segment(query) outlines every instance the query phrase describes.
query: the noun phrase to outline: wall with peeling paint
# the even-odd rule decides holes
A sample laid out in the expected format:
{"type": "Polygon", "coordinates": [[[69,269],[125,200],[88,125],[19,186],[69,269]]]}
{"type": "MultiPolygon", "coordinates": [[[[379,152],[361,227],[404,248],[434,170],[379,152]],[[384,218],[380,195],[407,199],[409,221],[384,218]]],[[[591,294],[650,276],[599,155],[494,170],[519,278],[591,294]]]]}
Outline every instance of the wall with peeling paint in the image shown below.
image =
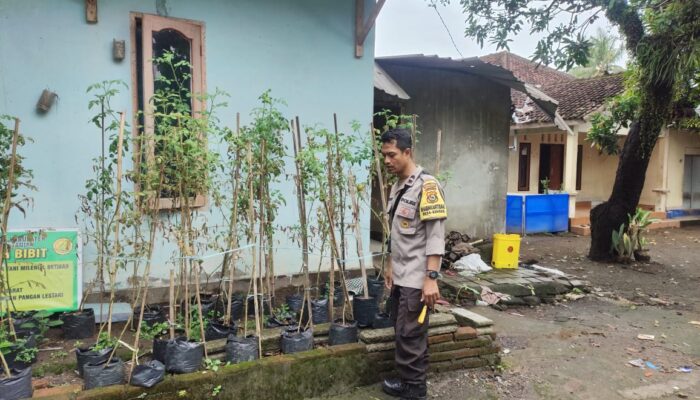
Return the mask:
{"type": "MultiPolygon", "coordinates": [[[[89,97],[85,92],[88,85],[105,80],[117,79],[131,83],[130,11],[203,21],[206,28],[206,81],[209,92],[219,88],[230,93],[229,106],[218,115],[226,126],[235,126],[235,112],[241,112],[243,125],[249,122],[249,111],[257,105],[257,97],[266,89],[272,89],[272,95],[286,100],[285,114],[289,117],[298,115],[303,125],[317,125],[332,128],[333,112],[337,112],[341,129],[348,131],[352,120],[367,122],[371,119],[373,88],[373,33],[367,38],[364,58],[354,58],[354,2],[315,0],[230,1],[142,0],[98,1],[98,24],[85,23],[85,1],[48,1],[0,0],[0,113],[20,117],[23,132],[35,141],[23,149],[27,166],[34,170],[37,192],[33,194],[35,206],[24,216],[12,213],[11,227],[17,229],[37,227],[77,227],[76,216],[79,206],[78,195],[84,191],[84,183],[92,174],[90,160],[100,154],[100,133],[89,121],[94,113],[87,108],[89,97]],[[45,87],[58,94],[57,102],[48,113],[39,116],[34,109],[37,99],[45,87]],[[127,58],[120,62],[112,61],[112,39],[127,40],[127,58]]],[[[300,251],[281,233],[275,270],[283,275],[300,271],[300,251]]],[[[154,266],[154,285],[162,287],[169,272],[174,246],[169,238],[160,235],[154,266]]],[[[279,187],[288,202],[280,211],[279,225],[294,225],[298,219],[292,180],[285,177],[279,187]]],[[[132,93],[125,91],[113,100],[113,109],[127,111],[131,121],[132,93]]],[[[88,243],[84,248],[86,283],[94,274],[95,248],[88,243]]],[[[212,209],[202,214],[211,228],[221,223],[220,211],[212,209]]],[[[206,267],[211,272],[221,260],[215,257],[207,260],[206,267]]],[[[121,271],[119,287],[125,287],[130,271],[121,271]]],[[[369,212],[365,207],[362,219],[368,222],[369,212]]],[[[367,171],[357,171],[358,178],[365,178],[367,171]]],[[[287,171],[294,171],[290,162],[287,171]]]]}
{"type": "Polygon", "coordinates": [[[382,66],[401,87],[411,96],[403,110],[403,114],[417,114],[419,134],[416,153],[417,161],[430,172],[435,171],[437,131],[442,129],[440,173],[448,173],[452,176],[444,183],[448,211],[447,230],[455,230],[482,237],[503,231],[505,218],[505,204],[508,174],[508,140],[510,116],[510,89],[477,76],[440,70],[403,66],[396,63],[381,62],[382,66]]]}

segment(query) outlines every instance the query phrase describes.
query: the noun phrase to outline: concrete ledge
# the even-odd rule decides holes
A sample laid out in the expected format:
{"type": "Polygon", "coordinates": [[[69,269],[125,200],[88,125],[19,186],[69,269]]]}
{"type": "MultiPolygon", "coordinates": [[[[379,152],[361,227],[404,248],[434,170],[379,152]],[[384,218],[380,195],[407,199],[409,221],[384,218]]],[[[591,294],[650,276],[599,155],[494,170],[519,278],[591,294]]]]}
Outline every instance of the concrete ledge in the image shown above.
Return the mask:
{"type": "Polygon", "coordinates": [[[470,311],[463,308],[453,308],[452,313],[455,317],[461,326],[470,326],[475,328],[491,326],[493,325],[493,321],[487,318],[476,313],[470,311]]]}

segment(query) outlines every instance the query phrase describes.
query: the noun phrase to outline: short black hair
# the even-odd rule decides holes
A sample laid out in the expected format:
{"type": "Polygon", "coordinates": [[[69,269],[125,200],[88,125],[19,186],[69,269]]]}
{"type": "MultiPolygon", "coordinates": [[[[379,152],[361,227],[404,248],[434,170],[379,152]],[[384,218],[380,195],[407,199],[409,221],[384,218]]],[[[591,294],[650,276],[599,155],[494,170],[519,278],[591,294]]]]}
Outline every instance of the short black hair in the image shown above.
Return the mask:
{"type": "Polygon", "coordinates": [[[380,139],[382,143],[389,143],[395,140],[397,148],[402,151],[412,148],[412,140],[411,133],[407,129],[401,128],[395,128],[387,131],[382,134],[380,139]]]}

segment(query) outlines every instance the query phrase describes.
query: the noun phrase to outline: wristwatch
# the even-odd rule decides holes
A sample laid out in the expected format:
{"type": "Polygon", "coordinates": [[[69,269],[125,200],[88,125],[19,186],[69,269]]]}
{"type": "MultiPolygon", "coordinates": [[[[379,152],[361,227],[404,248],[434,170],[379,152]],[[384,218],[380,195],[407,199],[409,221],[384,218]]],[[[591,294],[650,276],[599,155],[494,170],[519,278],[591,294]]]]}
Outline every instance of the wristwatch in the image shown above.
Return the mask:
{"type": "Polygon", "coordinates": [[[433,280],[437,280],[438,279],[440,275],[438,271],[428,270],[427,271],[427,277],[433,280]]]}

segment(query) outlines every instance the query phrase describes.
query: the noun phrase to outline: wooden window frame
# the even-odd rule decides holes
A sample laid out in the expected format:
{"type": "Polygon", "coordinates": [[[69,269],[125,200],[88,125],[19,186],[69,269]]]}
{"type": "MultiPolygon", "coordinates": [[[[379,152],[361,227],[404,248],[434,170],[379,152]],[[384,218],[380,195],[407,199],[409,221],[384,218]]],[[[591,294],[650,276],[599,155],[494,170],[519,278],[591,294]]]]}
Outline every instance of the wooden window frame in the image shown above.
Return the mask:
{"type": "Polygon", "coordinates": [[[527,142],[521,142],[518,146],[518,191],[530,191],[530,173],[532,153],[532,148],[531,143],[527,142]],[[522,151],[525,146],[528,150],[527,151],[527,163],[525,168],[526,172],[524,175],[524,183],[525,184],[521,185],[521,165],[522,151]]]}
{"type": "MultiPolygon", "coordinates": [[[[148,116],[152,110],[148,110],[154,90],[153,84],[152,47],[143,45],[141,57],[142,65],[138,65],[137,48],[137,20],[141,20],[141,38],[142,42],[147,28],[172,28],[192,39],[191,52],[191,62],[193,67],[192,78],[192,93],[206,93],[206,62],[205,27],[204,22],[186,19],[159,16],[145,13],[130,12],[131,60],[132,104],[133,115],[132,122],[134,139],[145,129],[150,130],[154,129],[152,118],[148,116]],[[142,127],[139,118],[139,93],[143,89],[144,122],[142,127]],[[139,68],[142,68],[142,86],[138,85],[139,68]],[[199,52],[195,51],[199,47],[199,52]]],[[[182,202],[177,198],[170,198],[160,197],[155,203],[147,204],[149,208],[156,208],[160,210],[176,210],[182,206],[182,202]]],[[[201,208],[207,206],[208,198],[206,194],[201,193],[190,199],[189,208],[201,208]]],[[[201,114],[205,109],[206,103],[202,100],[196,100],[193,95],[192,113],[201,114]]],[[[138,140],[134,140],[134,162],[135,166],[140,162],[139,155],[138,140]]],[[[147,157],[154,157],[152,150],[147,157]]],[[[139,190],[138,185],[134,189],[139,190]]]]}
{"type": "Polygon", "coordinates": [[[583,145],[578,145],[577,148],[577,159],[576,182],[576,190],[579,191],[581,190],[582,182],[582,172],[583,150],[583,145]]]}

